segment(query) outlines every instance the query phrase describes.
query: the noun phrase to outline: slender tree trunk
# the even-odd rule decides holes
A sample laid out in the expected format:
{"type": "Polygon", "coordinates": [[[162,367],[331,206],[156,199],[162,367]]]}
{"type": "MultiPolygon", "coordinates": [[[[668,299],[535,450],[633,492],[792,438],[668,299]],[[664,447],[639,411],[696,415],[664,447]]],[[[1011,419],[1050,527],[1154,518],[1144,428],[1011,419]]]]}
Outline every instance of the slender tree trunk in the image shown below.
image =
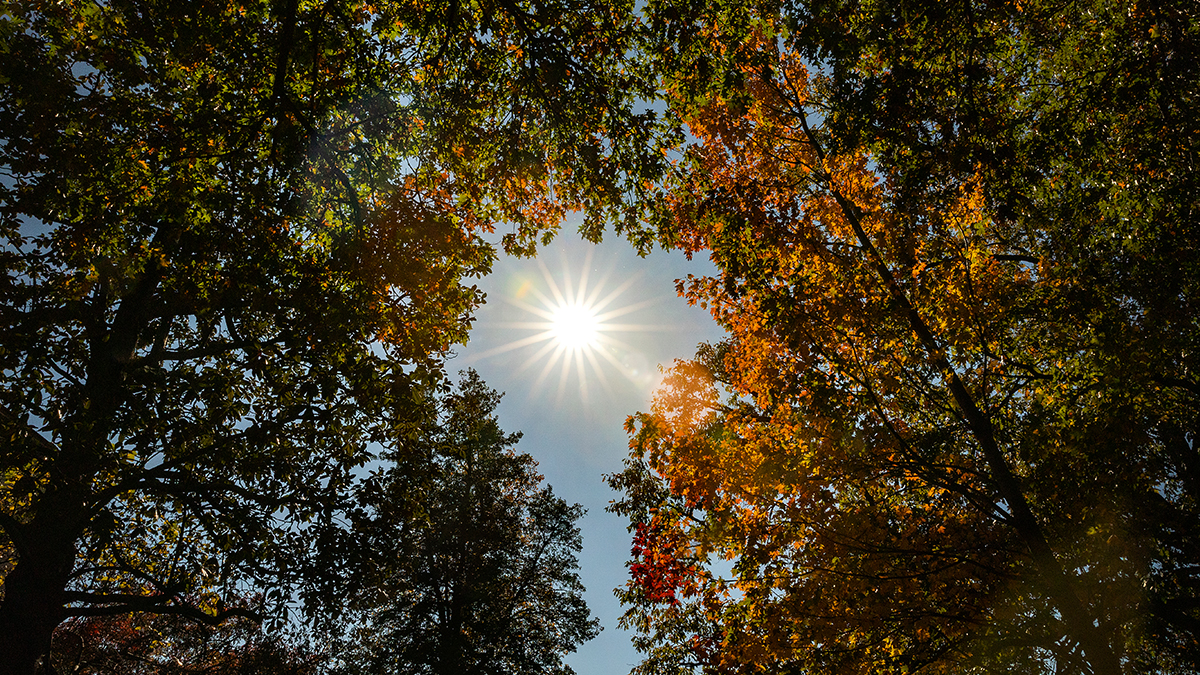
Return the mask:
{"type": "MultiPolygon", "coordinates": [[[[906,312],[911,326],[939,371],[948,376],[948,388],[968,427],[983,453],[990,476],[1005,501],[1012,516],[1012,524],[1025,544],[1041,576],[1042,585],[1048,592],[1073,638],[1082,646],[1089,664],[1096,675],[1119,675],[1122,671],[1116,654],[1076,592],[1070,580],[1046,539],[1043,528],[1029,507],[1019,480],[1013,473],[995,439],[990,418],[980,409],[954,369],[942,353],[932,332],[911,304],[863,229],[855,212],[852,225],[860,242],[871,254],[882,278],[890,293],[906,312]]],[[[844,211],[852,213],[853,206],[839,194],[835,194],[844,211]]]]}
{"type": "Polygon", "coordinates": [[[1008,506],[1013,526],[1025,544],[1040,574],[1043,587],[1047,590],[1072,636],[1082,647],[1095,675],[1121,675],[1119,658],[1079,597],[1046,538],[1043,528],[1029,507],[1019,480],[1011,470],[995,439],[991,420],[978,406],[952,366],[941,353],[934,336],[902,291],[856,219],[853,225],[861,243],[872,253],[891,294],[907,312],[910,324],[940,372],[948,375],[948,388],[968,427],[983,453],[990,476],[1008,506]]]}
{"type": "MultiPolygon", "coordinates": [[[[1011,470],[995,439],[991,420],[979,407],[944,354],[933,332],[910,301],[886,262],[863,227],[859,209],[836,188],[831,177],[825,174],[824,180],[887,291],[900,308],[931,362],[948,379],[948,388],[968,427],[983,453],[992,480],[1008,505],[1014,529],[1025,544],[1047,590],[1071,635],[1082,647],[1089,665],[1095,675],[1121,675],[1120,661],[1114,649],[1074,589],[1072,582],[1051,548],[1041,525],[1029,507],[1019,480],[1011,470]]],[[[823,163],[826,155],[802,117],[799,123],[823,163]]]]}

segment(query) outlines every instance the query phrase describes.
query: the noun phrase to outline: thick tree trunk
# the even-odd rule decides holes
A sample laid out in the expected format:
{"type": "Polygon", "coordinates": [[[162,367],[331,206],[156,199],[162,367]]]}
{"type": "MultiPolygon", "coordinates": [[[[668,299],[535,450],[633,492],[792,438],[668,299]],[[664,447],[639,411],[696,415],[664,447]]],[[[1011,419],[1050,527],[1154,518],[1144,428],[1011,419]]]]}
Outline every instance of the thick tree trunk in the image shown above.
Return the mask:
{"type": "MultiPolygon", "coordinates": [[[[87,396],[92,404],[66,426],[77,433],[67,435],[60,446],[51,446],[54,460],[47,470],[53,478],[50,489],[34,500],[34,519],[22,525],[8,518],[5,526],[17,552],[17,564],[4,580],[4,597],[0,604],[0,675],[34,675],[39,658],[48,655],[52,633],[67,616],[66,590],[76,563],[76,542],[87,526],[92,495],[90,487],[98,469],[99,450],[108,434],[107,424],[117,404],[116,386],[89,387],[100,394],[87,396]]],[[[117,380],[110,373],[119,373],[119,366],[110,360],[94,359],[91,381],[109,383],[117,380]],[[107,367],[109,378],[94,377],[96,363],[107,367]]]]}
{"type": "Polygon", "coordinates": [[[5,525],[17,551],[17,564],[4,580],[4,597],[0,604],[0,675],[33,675],[39,658],[47,654],[54,629],[68,616],[64,594],[75,565],[77,538],[83,533],[90,518],[89,507],[95,495],[91,492],[93,480],[99,471],[109,435],[111,421],[122,399],[123,367],[133,356],[139,335],[147,324],[148,297],[154,290],[162,273],[158,263],[153,263],[138,282],[135,292],[122,300],[111,330],[99,330],[89,336],[91,358],[88,364],[84,398],[88,402],[65,426],[60,446],[48,445],[54,460],[49,469],[52,488],[36,501],[34,519],[25,525],[10,521],[5,525]]]}
{"type": "Polygon", "coordinates": [[[16,566],[4,579],[4,597],[0,604],[0,675],[33,675],[39,658],[47,654],[54,629],[66,618],[64,592],[75,561],[74,539],[62,522],[47,523],[48,518],[40,518],[21,528],[22,546],[16,566]]]}

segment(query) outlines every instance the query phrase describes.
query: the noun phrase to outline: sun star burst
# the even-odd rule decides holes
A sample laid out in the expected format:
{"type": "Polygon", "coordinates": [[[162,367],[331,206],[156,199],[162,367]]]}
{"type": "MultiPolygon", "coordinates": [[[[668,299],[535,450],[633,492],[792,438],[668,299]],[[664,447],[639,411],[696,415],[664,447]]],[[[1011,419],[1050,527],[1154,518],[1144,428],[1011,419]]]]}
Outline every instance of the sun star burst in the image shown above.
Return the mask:
{"type": "Polygon", "coordinates": [[[639,299],[630,298],[640,279],[640,274],[633,275],[614,287],[609,284],[611,269],[594,282],[591,278],[592,255],[589,251],[583,264],[574,274],[564,258],[561,275],[556,278],[542,260],[538,261],[541,279],[526,279],[511,296],[502,298],[506,303],[525,313],[529,320],[489,324],[493,326],[534,332],[475,356],[479,360],[522,349],[529,352],[517,368],[517,372],[530,371],[537,374],[529,393],[531,397],[556,375],[558,400],[562,402],[572,378],[577,382],[581,401],[588,404],[589,389],[593,381],[609,393],[613,392],[610,377],[614,374],[637,385],[646,385],[651,375],[639,348],[618,338],[614,334],[669,330],[666,326],[616,321],[659,302],[661,298],[639,299]]]}

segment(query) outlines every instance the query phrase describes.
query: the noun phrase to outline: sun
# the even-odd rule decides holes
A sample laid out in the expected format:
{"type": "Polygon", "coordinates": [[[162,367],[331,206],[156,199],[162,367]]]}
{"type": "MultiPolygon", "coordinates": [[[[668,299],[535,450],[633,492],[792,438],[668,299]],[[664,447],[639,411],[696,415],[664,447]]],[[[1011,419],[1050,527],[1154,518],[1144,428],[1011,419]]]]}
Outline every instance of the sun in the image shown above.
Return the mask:
{"type": "Polygon", "coordinates": [[[534,381],[529,393],[531,397],[545,385],[557,382],[558,400],[562,401],[570,385],[577,385],[582,402],[587,403],[592,386],[597,385],[612,394],[613,379],[624,379],[640,386],[653,375],[639,349],[619,338],[618,334],[667,330],[671,328],[647,323],[632,323],[627,320],[636,313],[660,302],[662,298],[632,298],[639,289],[640,273],[630,276],[615,286],[609,283],[614,271],[610,269],[595,280],[591,251],[582,263],[573,270],[564,257],[561,275],[554,275],[542,260],[537,261],[540,278],[528,277],[519,281],[512,292],[500,297],[506,304],[526,315],[526,320],[492,323],[488,326],[532,332],[472,357],[475,361],[513,352],[524,356],[515,372],[533,372],[534,381]],[[526,349],[528,356],[516,351],[526,349]]]}
{"type": "Polygon", "coordinates": [[[553,309],[551,321],[554,341],[568,349],[599,348],[598,339],[600,332],[601,324],[594,309],[583,304],[562,305],[553,309]]]}

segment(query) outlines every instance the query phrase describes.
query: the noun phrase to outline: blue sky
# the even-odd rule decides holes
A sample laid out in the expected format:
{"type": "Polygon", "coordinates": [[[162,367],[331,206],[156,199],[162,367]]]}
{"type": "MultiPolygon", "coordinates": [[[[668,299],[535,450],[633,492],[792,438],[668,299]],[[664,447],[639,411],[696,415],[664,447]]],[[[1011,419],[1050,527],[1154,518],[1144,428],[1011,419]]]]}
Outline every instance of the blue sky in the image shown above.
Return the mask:
{"type": "Polygon", "coordinates": [[[714,267],[705,259],[687,260],[680,252],[658,252],[640,259],[627,242],[611,236],[601,245],[590,245],[566,230],[534,260],[501,257],[490,276],[477,283],[488,293],[488,303],[480,309],[469,343],[456,349],[457,356],[448,364],[451,371],[474,367],[491,387],[506,393],[498,411],[501,427],[525,434],[518,448],[538,459],[541,471],[560,497],[583,504],[589,511],[581,523],[585,546],[579,560],[588,603],[605,630],[567,660],[579,675],[624,675],[640,660],[627,635],[616,626],[621,609],[611,590],[624,583],[630,541],[622,519],[603,510],[615,496],[602,479],[603,474],[619,471],[629,443],[621,425],[629,414],[647,409],[657,380],[658,365],[693,356],[697,343],[719,339],[722,333],[706,311],[689,305],[675,294],[674,280],[690,274],[709,274],[714,267]],[[528,310],[555,301],[554,286],[563,294],[578,290],[586,269],[586,298],[611,299],[599,312],[613,314],[606,323],[622,330],[605,332],[610,359],[597,354],[572,360],[564,380],[561,358],[546,369],[556,350],[551,341],[535,339],[546,330],[528,325],[548,321],[528,310]],[[584,364],[584,378],[579,375],[578,363],[584,364]]]}

